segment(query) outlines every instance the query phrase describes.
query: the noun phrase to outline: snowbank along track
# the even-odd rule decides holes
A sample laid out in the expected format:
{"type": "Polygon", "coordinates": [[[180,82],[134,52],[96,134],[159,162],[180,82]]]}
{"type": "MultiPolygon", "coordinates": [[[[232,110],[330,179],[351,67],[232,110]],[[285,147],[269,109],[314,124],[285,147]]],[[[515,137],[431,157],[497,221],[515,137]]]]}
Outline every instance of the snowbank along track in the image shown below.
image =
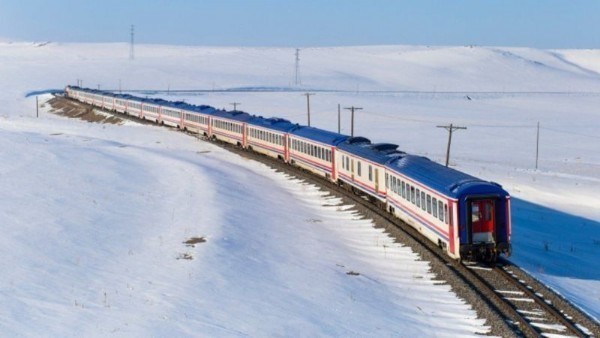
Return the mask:
{"type": "MultiPolygon", "coordinates": [[[[241,156],[258,161],[275,169],[316,185],[343,199],[347,202],[354,203],[358,212],[369,218],[373,219],[376,225],[385,229],[398,242],[408,245],[425,260],[431,262],[432,270],[438,277],[447,281],[455,292],[473,306],[480,316],[487,319],[493,335],[534,337],[551,336],[600,337],[600,325],[581,312],[564,299],[551,291],[508,261],[504,260],[495,266],[472,265],[459,263],[447,256],[434,244],[424,238],[414,229],[364,198],[321,177],[316,176],[300,168],[295,167],[273,158],[246,150],[231,144],[200,137],[241,156]]],[[[147,124],[154,124],[131,116],[113,112],[108,112],[120,118],[147,124]]],[[[71,103],[75,103],[79,106],[91,106],[64,98],[71,103]]],[[[104,111],[94,106],[95,110],[104,111]]],[[[187,133],[198,138],[196,134],[187,133]]],[[[63,101],[61,108],[65,105],[63,101]]]]}

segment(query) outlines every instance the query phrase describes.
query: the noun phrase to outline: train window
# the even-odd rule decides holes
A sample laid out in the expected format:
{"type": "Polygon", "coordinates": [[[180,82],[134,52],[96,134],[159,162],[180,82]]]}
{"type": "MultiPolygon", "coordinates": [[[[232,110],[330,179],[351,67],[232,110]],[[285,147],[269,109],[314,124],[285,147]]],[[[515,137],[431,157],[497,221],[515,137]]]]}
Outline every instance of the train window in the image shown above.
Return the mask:
{"type": "Polygon", "coordinates": [[[445,223],[448,224],[448,208],[447,204],[444,204],[444,211],[445,219],[445,223]]]}
{"type": "Polygon", "coordinates": [[[323,157],[321,157],[322,153],[321,148],[319,147],[317,147],[316,150],[316,157],[320,159],[323,157]]]}
{"type": "Polygon", "coordinates": [[[401,186],[401,194],[403,198],[406,198],[406,194],[405,183],[406,182],[402,181],[401,186]]]}
{"type": "Polygon", "coordinates": [[[432,198],[432,215],[437,218],[438,216],[438,214],[437,209],[438,211],[437,204],[437,200],[436,198],[432,198]]]}
{"type": "Polygon", "coordinates": [[[373,166],[369,165],[368,175],[369,177],[369,181],[373,181],[372,168],[372,167],[373,166]]]}
{"type": "Polygon", "coordinates": [[[444,220],[443,205],[444,205],[442,201],[438,201],[438,216],[441,221],[444,222],[444,220]]]}
{"type": "Polygon", "coordinates": [[[361,162],[359,161],[357,161],[357,172],[358,176],[361,176],[361,162]]]}
{"type": "Polygon", "coordinates": [[[350,170],[349,167],[349,159],[350,158],[346,157],[346,170],[350,170]]]}
{"type": "Polygon", "coordinates": [[[421,194],[421,204],[422,210],[426,210],[426,201],[425,192],[422,191],[421,194]]]}
{"type": "Polygon", "coordinates": [[[394,192],[396,192],[397,188],[397,181],[396,177],[392,177],[392,185],[391,190],[394,192]]]}
{"type": "Polygon", "coordinates": [[[410,200],[414,205],[415,203],[415,189],[412,185],[410,188],[411,193],[410,200]]]}
{"type": "Polygon", "coordinates": [[[422,206],[421,205],[420,190],[418,189],[416,189],[416,206],[418,207],[422,206]]]}
{"type": "Polygon", "coordinates": [[[427,211],[430,215],[431,213],[431,196],[429,195],[427,195],[427,211]]]}
{"type": "Polygon", "coordinates": [[[386,189],[389,189],[389,174],[387,173],[385,173],[385,185],[386,189]]]}
{"type": "Polygon", "coordinates": [[[452,227],[453,223],[453,211],[452,207],[450,207],[449,212],[449,223],[452,227]]]}

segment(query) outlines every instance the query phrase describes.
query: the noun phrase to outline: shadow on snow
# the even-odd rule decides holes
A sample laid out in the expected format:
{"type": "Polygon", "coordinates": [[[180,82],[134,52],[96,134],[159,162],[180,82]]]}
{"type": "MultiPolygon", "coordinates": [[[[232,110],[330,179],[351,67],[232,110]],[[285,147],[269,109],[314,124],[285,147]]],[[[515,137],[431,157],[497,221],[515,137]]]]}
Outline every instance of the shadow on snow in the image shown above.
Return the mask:
{"type": "Polygon", "coordinates": [[[513,255],[510,259],[529,271],[564,277],[592,280],[600,280],[600,223],[592,220],[562,212],[516,198],[512,198],[512,235],[513,255]]]}

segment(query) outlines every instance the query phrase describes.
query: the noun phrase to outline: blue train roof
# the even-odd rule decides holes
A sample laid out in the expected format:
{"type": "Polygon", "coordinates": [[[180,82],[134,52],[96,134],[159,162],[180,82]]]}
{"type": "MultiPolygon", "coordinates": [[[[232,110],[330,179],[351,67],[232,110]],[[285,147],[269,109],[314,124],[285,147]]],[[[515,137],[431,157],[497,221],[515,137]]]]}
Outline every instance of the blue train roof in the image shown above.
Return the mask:
{"type": "Polygon", "coordinates": [[[206,105],[197,105],[191,104],[181,101],[171,101],[165,100],[161,98],[143,98],[135,96],[128,94],[121,94],[93,89],[87,88],[83,88],[75,86],[69,86],[69,88],[86,92],[99,95],[110,96],[121,99],[146,103],[168,107],[185,110],[191,112],[196,112],[206,114],[211,114],[217,110],[213,107],[206,105]]]}
{"type": "Polygon", "coordinates": [[[220,110],[216,110],[211,114],[214,116],[229,119],[238,121],[242,122],[246,122],[253,118],[254,116],[242,111],[230,111],[220,110]]]}
{"type": "Polygon", "coordinates": [[[444,166],[425,157],[410,155],[406,155],[388,163],[387,167],[450,197],[459,198],[467,194],[475,193],[482,194],[497,194],[501,196],[508,196],[508,193],[501,188],[498,184],[491,182],[487,182],[462,172],[444,166]]]}
{"type": "Polygon", "coordinates": [[[352,137],[337,145],[338,148],[349,153],[369,160],[376,163],[384,164],[401,156],[405,155],[405,153],[397,150],[398,145],[385,143],[376,144],[372,144],[369,139],[362,137],[352,137]]]}
{"type": "Polygon", "coordinates": [[[307,138],[323,143],[330,145],[336,145],[346,140],[350,136],[340,134],[333,132],[312,127],[304,126],[300,126],[289,133],[295,135],[302,137],[307,138]]]}
{"type": "Polygon", "coordinates": [[[266,128],[273,129],[283,132],[288,132],[298,127],[297,124],[292,123],[288,120],[280,118],[270,118],[256,117],[256,116],[248,121],[249,124],[257,126],[266,128]]]}

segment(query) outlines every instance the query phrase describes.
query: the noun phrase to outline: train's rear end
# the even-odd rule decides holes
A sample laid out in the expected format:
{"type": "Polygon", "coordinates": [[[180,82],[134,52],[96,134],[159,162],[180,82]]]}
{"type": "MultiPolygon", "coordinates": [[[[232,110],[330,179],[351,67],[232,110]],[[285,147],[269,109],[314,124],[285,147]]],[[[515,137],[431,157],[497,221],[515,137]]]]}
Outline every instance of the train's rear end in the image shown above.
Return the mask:
{"type": "Polygon", "coordinates": [[[460,251],[461,259],[465,261],[472,261],[494,263],[497,259],[499,254],[503,254],[509,256],[511,252],[510,239],[510,199],[508,194],[500,187],[492,183],[488,183],[488,189],[479,188],[477,193],[471,193],[462,198],[459,203],[459,217],[460,251]]]}

